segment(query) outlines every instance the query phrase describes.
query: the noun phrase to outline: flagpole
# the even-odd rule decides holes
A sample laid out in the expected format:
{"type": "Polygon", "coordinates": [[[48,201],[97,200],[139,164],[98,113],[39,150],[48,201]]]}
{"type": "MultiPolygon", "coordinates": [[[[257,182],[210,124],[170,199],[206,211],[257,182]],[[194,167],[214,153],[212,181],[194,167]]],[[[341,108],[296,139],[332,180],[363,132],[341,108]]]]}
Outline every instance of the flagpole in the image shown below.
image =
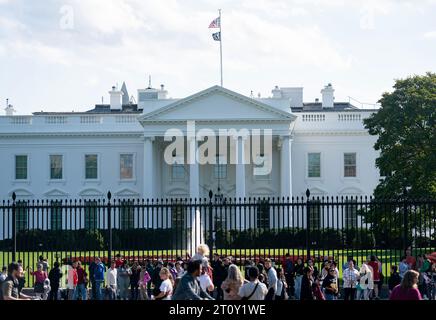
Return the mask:
{"type": "Polygon", "coordinates": [[[222,26],[221,13],[221,9],[219,9],[219,13],[220,29],[220,67],[221,83],[221,87],[223,87],[223,67],[222,50],[222,26]]]}

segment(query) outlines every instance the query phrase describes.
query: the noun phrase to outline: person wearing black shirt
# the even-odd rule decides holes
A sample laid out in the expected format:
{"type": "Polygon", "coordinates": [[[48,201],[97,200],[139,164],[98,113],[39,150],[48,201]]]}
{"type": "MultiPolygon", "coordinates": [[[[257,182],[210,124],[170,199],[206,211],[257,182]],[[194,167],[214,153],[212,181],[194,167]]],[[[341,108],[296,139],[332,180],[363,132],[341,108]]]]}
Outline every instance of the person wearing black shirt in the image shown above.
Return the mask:
{"type": "Polygon", "coordinates": [[[51,289],[49,293],[48,300],[58,300],[58,293],[60,285],[60,279],[62,278],[63,274],[60,268],[59,262],[55,261],[53,268],[49,271],[48,277],[50,281],[50,285],[51,289]]]}
{"type": "Polygon", "coordinates": [[[211,261],[211,265],[213,272],[213,283],[216,289],[217,289],[216,294],[216,299],[219,300],[223,300],[223,289],[222,291],[221,286],[222,282],[226,279],[225,273],[226,273],[224,265],[218,254],[214,254],[214,258],[212,262],[211,261]]]}
{"type": "Polygon", "coordinates": [[[313,280],[312,275],[314,270],[308,267],[305,267],[303,271],[305,273],[304,274],[302,278],[301,287],[300,300],[314,300],[313,292],[312,288],[313,280]]]}

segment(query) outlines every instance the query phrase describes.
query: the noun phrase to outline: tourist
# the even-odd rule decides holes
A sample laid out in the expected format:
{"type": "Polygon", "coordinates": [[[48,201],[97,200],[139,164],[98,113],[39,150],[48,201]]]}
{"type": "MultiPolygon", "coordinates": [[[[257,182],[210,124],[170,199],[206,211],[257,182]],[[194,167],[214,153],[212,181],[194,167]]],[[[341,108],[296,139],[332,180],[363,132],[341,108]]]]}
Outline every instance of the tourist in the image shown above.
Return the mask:
{"type": "Polygon", "coordinates": [[[389,298],[391,300],[422,300],[422,297],[417,287],[419,274],[416,270],[408,270],[405,274],[401,282],[401,284],[396,286],[392,291],[389,298]]]}
{"type": "Polygon", "coordinates": [[[173,291],[174,281],[171,273],[168,268],[164,267],[160,270],[160,276],[162,281],[160,286],[159,289],[159,294],[155,296],[155,300],[171,300],[171,298],[173,291]]]}
{"type": "Polygon", "coordinates": [[[421,286],[417,286],[420,288],[421,295],[429,299],[434,299],[435,291],[435,284],[436,276],[433,263],[428,254],[424,254],[422,264],[419,270],[420,276],[420,280],[421,286]]]}
{"type": "Polygon", "coordinates": [[[321,271],[321,281],[325,280],[324,279],[329,273],[331,262],[328,260],[327,260],[323,262],[323,267],[321,271]]]}
{"type": "Polygon", "coordinates": [[[117,274],[116,261],[112,261],[109,270],[107,271],[106,278],[106,286],[107,296],[108,300],[116,300],[117,296],[117,274]]]}
{"type": "Polygon", "coordinates": [[[80,297],[82,301],[83,300],[87,300],[87,283],[88,285],[87,273],[83,267],[80,261],[78,261],[76,270],[77,274],[77,285],[73,296],[73,300],[77,300],[80,297]]]}
{"type": "MultiPolygon", "coordinates": [[[[154,266],[151,260],[150,259],[146,259],[146,269],[150,277],[152,277],[154,273],[154,266]]],[[[150,298],[152,294],[152,281],[148,281],[147,286],[147,293],[150,298]]]]}
{"type": "Polygon", "coordinates": [[[335,261],[331,261],[330,266],[330,268],[334,270],[336,278],[339,279],[339,271],[337,267],[337,265],[335,261]]]}
{"type": "Polygon", "coordinates": [[[324,278],[322,284],[322,288],[324,289],[324,293],[326,300],[337,300],[338,292],[339,294],[338,285],[338,279],[336,275],[336,270],[332,267],[329,268],[328,273],[324,278]]]}
{"type": "Polygon", "coordinates": [[[354,300],[356,295],[356,289],[358,282],[360,274],[359,273],[354,267],[354,262],[351,258],[348,262],[348,268],[346,268],[343,272],[343,280],[344,296],[344,300],[354,300]]]}
{"type": "Polygon", "coordinates": [[[152,295],[157,296],[160,292],[160,290],[159,289],[162,282],[160,275],[160,272],[163,266],[163,262],[162,260],[158,260],[156,267],[151,275],[151,282],[153,285],[152,295]]]}
{"type": "Polygon", "coordinates": [[[89,267],[89,279],[91,286],[91,299],[93,300],[97,300],[96,294],[96,290],[95,277],[94,273],[96,265],[95,258],[90,262],[89,267]]]}
{"type": "Polygon", "coordinates": [[[175,269],[175,264],[172,262],[168,262],[168,268],[173,278],[174,281],[177,277],[177,272],[178,274],[176,267],[175,269]]]}
{"type": "Polygon", "coordinates": [[[22,289],[25,287],[26,280],[25,279],[24,270],[24,266],[22,260],[18,260],[17,262],[19,266],[20,270],[20,277],[18,279],[19,284],[18,289],[19,293],[21,294],[22,289]]]}
{"type": "Polygon", "coordinates": [[[42,265],[42,269],[43,271],[48,273],[48,270],[50,266],[49,265],[46,258],[44,258],[41,254],[38,259],[38,264],[41,264],[42,265]]]}
{"type": "Polygon", "coordinates": [[[211,295],[214,291],[215,286],[214,285],[212,280],[209,275],[210,271],[208,266],[203,266],[201,274],[199,278],[200,285],[203,291],[204,291],[211,295]]]}
{"type": "Polygon", "coordinates": [[[412,248],[410,246],[406,249],[405,254],[406,258],[406,262],[409,266],[409,270],[416,270],[416,258],[411,254],[412,252],[412,248]]]}
{"type": "Polygon", "coordinates": [[[394,265],[392,266],[391,267],[391,272],[390,276],[388,280],[388,284],[389,294],[391,294],[392,290],[398,285],[401,283],[401,279],[400,275],[397,271],[398,267],[394,265]]]}
{"type": "Polygon", "coordinates": [[[3,266],[2,269],[0,276],[0,283],[4,282],[8,275],[7,268],[7,266],[3,266]]]}
{"type": "Polygon", "coordinates": [[[314,280],[312,285],[312,289],[315,300],[326,300],[326,299],[320,284],[321,284],[320,276],[316,277],[318,278],[313,278],[314,280]]]}
{"type": "Polygon", "coordinates": [[[106,268],[99,257],[98,256],[95,260],[95,267],[93,268],[95,285],[95,296],[96,300],[102,300],[103,298],[102,292],[102,288],[105,277],[106,268]]]}
{"type": "Polygon", "coordinates": [[[285,258],[285,259],[282,264],[287,285],[288,296],[290,297],[294,297],[295,293],[294,269],[294,263],[292,259],[291,258],[289,253],[286,253],[285,258]]]}
{"type": "Polygon", "coordinates": [[[313,289],[312,291],[313,279],[313,269],[307,266],[308,267],[304,267],[303,271],[303,275],[301,281],[301,285],[300,300],[314,300],[313,289]]]}
{"type": "Polygon", "coordinates": [[[122,266],[124,262],[121,256],[122,255],[118,253],[117,255],[116,253],[115,260],[115,264],[117,269],[122,266]]]}
{"type": "Polygon", "coordinates": [[[232,264],[229,266],[227,278],[224,280],[221,286],[224,296],[224,300],[239,300],[242,298],[238,295],[240,287],[244,284],[244,280],[241,273],[239,269],[236,265],[232,264]]]}
{"type": "Polygon", "coordinates": [[[177,278],[181,278],[185,273],[185,269],[183,267],[183,261],[179,261],[181,260],[177,261],[176,261],[175,265],[175,269],[177,273],[176,279],[177,278]]]}
{"type": "Polygon", "coordinates": [[[304,267],[303,260],[300,258],[298,258],[295,265],[294,269],[295,277],[295,298],[298,300],[300,300],[301,285],[303,274],[304,276],[304,267]]]}
{"type": "Polygon", "coordinates": [[[410,267],[406,260],[406,256],[402,256],[399,265],[399,275],[401,278],[402,279],[407,271],[410,270],[410,267]]]}
{"type": "Polygon", "coordinates": [[[268,292],[268,290],[265,284],[260,282],[258,278],[259,274],[259,270],[255,265],[248,270],[249,282],[243,284],[239,290],[238,295],[243,300],[264,300],[268,292]]]}
{"type": "Polygon", "coordinates": [[[369,300],[370,296],[371,293],[375,286],[374,285],[373,271],[371,267],[367,264],[363,263],[360,269],[359,276],[359,282],[357,286],[357,295],[356,299],[359,300],[369,300]]]}
{"type": "Polygon", "coordinates": [[[318,268],[314,265],[314,263],[312,259],[308,259],[307,264],[309,267],[313,269],[313,279],[318,278],[319,274],[318,268]]]}
{"type": "Polygon", "coordinates": [[[276,273],[277,271],[277,290],[275,293],[275,300],[288,300],[287,287],[286,279],[282,268],[277,268],[276,273]]]}
{"type": "Polygon", "coordinates": [[[77,262],[75,261],[70,265],[68,265],[67,278],[67,298],[68,300],[72,300],[75,292],[78,281],[77,270],[76,271],[77,266],[77,262]]]}
{"type": "Polygon", "coordinates": [[[379,298],[379,285],[382,279],[381,278],[381,271],[380,273],[381,264],[377,257],[374,255],[370,255],[370,261],[366,264],[368,264],[368,266],[372,268],[372,273],[374,284],[374,299],[378,300],[379,298]]]}
{"type": "Polygon", "coordinates": [[[204,267],[208,262],[208,257],[210,252],[209,247],[205,244],[201,244],[197,247],[196,252],[197,253],[193,256],[191,260],[193,261],[198,260],[202,261],[204,267]]]}
{"type": "Polygon", "coordinates": [[[124,260],[121,265],[117,269],[117,286],[120,300],[128,300],[129,298],[129,293],[130,277],[131,273],[132,273],[127,260],[124,260]]]}
{"type": "Polygon", "coordinates": [[[277,292],[277,284],[278,280],[277,273],[275,269],[272,265],[272,261],[268,258],[264,260],[265,266],[265,268],[267,273],[268,283],[268,293],[265,299],[266,300],[274,300],[275,296],[277,292]]]}
{"type": "Polygon", "coordinates": [[[48,300],[58,300],[59,289],[60,285],[60,281],[63,275],[62,271],[60,269],[60,265],[58,261],[56,261],[53,267],[50,271],[48,275],[49,281],[50,279],[51,290],[49,294],[48,300]]]}
{"type": "Polygon", "coordinates": [[[212,260],[211,265],[213,272],[213,282],[214,286],[216,289],[216,299],[218,300],[222,300],[223,298],[223,290],[221,289],[221,285],[225,278],[226,278],[224,266],[223,262],[218,254],[215,253],[213,257],[213,262],[212,260]]]}
{"type": "Polygon", "coordinates": [[[131,267],[130,282],[130,290],[131,288],[130,295],[130,299],[135,301],[139,299],[139,285],[141,269],[138,262],[136,260],[131,267]]]}
{"type": "Polygon", "coordinates": [[[48,277],[48,276],[47,272],[43,271],[43,265],[38,263],[37,266],[37,271],[32,271],[30,268],[30,274],[35,277],[34,289],[34,293],[38,296],[41,296],[44,292],[44,282],[48,277]]]}
{"type": "Polygon", "coordinates": [[[8,275],[2,283],[2,287],[0,289],[1,300],[30,300],[32,299],[28,296],[19,292],[18,288],[19,286],[19,279],[22,275],[22,267],[17,263],[13,262],[8,265],[8,275]]]}
{"type": "Polygon", "coordinates": [[[181,278],[179,283],[172,297],[172,300],[214,300],[211,296],[201,289],[201,287],[197,278],[201,275],[202,266],[200,261],[189,261],[187,269],[187,273],[181,278]]]}
{"type": "Polygon", "coordinates": [[[139,284],[140,296],[140,300],[149,300],[148,289],[147,290],[149,281],[150,283],[151,277],[147,270],[145,265],[143,265],[142,267],[141,265],[141,270],[139,278],[139,284]]]}

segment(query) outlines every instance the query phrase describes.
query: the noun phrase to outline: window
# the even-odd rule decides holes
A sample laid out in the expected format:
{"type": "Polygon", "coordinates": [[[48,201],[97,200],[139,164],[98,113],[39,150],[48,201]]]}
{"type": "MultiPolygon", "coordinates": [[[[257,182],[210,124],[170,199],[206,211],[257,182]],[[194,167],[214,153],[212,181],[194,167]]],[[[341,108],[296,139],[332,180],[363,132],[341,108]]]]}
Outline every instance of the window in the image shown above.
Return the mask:
{"type": "Polygon", "coordinates": [[[357,166],[356,163],[356,153],[344,153],[344,177],[356,177],[357,166]]]}
{"type": "Polygon", "coordinates": [[[18,180],[27,180],[28,178],[28,159],[27,155],[16,155],[15,158],[15,179],[18,180]]]}
{"type": "Polygon", "coordinates": [[[320,201],[316,200],[314,200],[309,202],[308,211],[309,209],[309,216],[310,230],[319,230],[321,227],[321,212],[320,201]]]}
{"type": "Polygon", "coordinates": [[[51,230],[61,230],[62,228],[62,209],[61,202],[57,201],[52,201],[51,203],[50,212],[51,230]]]}
{"type": "Polygon", "coordinates": [[[54,180],[58,180],[63,179],[63,156],[61,155],[50,155],[50,179],[54,180]]]}
{"type": "Polygon", "coordinates": [[[133,179],[134,175],[133,171],[134,163],[133,154],[121,154],[120,157],[120,178],[123,180],[133,179]]]}
{"type": "Polygon", "coordinates": [[[309,153],[308,156],[308,177],[311,178],[320,178],[321,176],[321,153],[309,153]]]}
{"type": "Polygon", "coordinates": [[[172,217],[171,216],[172,228],[175,229],[180,230],[184,230],[185,226],[186,207],[181,204],[179,204],[176,202],[177,203],[173,205],[171,209],[172,217]]]}
{"type": "Polygon", "coordinates": [[[348,200],[348,203],[346,203],[344,208],[345,220],[345,225],[347,229],[356,228],[357,228],[357,208],[358,208],[356,199],[352,200],[348,200]]]}
{"type": "Polygon", "coordinates": [[[98,156],[94,154],[90,155],[85,155],[85,179],[97,179],[98,177],[98,156]]]}
{"type": "Polygon", "coordinates": [[[97,201],[87,201],[85,202],[84,217],[84,225],[85,229],[90,230],[97,229],[98,225],[98,218],[97,201]]]}
{"type": "Polygon", "coordinates": [[[267,156],[263,154],[261,154],[256,157],[256,161],[254,165],[253,175],[257,178],[265,179],[270,177],[271,169],[272,167],[270,161],[270,157],[267,156]]]}
{"type": "Polygon", "coordinates": [[[224,156],[217,156],[216,158],[216,162],[214,166],[214,178],[217,179],[226,179],[227,177],[227,165],[224,156]]]}
{"type": "Polygon", "coordinates": [[[16,203],[16,212],[15,210],[16,216],[16,230],[17,232],[24,231],[28,229],[28,207],[27,202],[23,201],[20,201],[16,203]]]}
{"type": "Polygon", "coordinates": [[[130,201],[123,201],[120,208],[120,229],[124,230],[133,229],[134,227],[134,210],[133,203],[130,201]]]}
{"type": "Polygon", "coordinates": [[[171,166],[171,176],[172,180],[181,180],[185,179],[185,168],[183,162],[183,157],[173,155],[173,162],[171,166]]]}
{"type": "Polygon", "coordinates": [[[260,228],[269,229],[270,227],[270,208],[269,201],[267,200],[260,200],[258,201],[257,210],[257,227],[260,228]]]}

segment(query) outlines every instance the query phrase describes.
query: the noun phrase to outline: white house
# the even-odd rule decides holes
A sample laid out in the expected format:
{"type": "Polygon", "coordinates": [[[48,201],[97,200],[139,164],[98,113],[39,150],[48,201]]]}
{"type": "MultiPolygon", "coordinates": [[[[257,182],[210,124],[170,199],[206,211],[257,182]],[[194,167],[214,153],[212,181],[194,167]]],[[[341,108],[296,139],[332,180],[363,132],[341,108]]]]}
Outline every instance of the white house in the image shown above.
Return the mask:
{"type": "Polygon", "coordinates": [[[112,87],[109,105],[98,105],[86,112],[36,112],[28,116],[13,115],[13,107],[7,106],[7,116],[0,116],[0,200],[8,200],[15,191],[18,199],[103,199],[110,190],[114,198],[207,198],[210,190],[225,197],[302,197],[308,188],[314,196],[344,196],[371,195],[380,178],[375,162],[378,153],[373,149],[375,137],[369,135],[362,121],[376,111],[357,108],[347,102],[335,102],[333,88],[330,84],[321,89],[322,101],[303,103],[303,88],[275,87],[270,98],[248,97],[219,86],[214,86],[181,99],[170,99],[165,88],[155,89],[150,87],[138,90],[137,103],[131,102],[125,85],[120,89],[112,87]],[[217,152],[211,157],[217,159],[216,163],[201,164],[196,161],[186,162],[187,158],[201,151],[204,131],[216,134],[217,152]],[[184,136],[180,153],[172,153],[175,163],[165,161],[165,150],[173,143],[164,137],[172,132],[181,132],[184,136]],[[256,154],[252,138],[258,135],[263,136],[266,132],[271,136],[270,153],[264,141],[256,154]],[[248,136],[227,137],[221,133],[232,129],[239,133],[248,131],[248,136]],[[232,154],[238,160],[232,164],[228,161],[232,154]]]}

